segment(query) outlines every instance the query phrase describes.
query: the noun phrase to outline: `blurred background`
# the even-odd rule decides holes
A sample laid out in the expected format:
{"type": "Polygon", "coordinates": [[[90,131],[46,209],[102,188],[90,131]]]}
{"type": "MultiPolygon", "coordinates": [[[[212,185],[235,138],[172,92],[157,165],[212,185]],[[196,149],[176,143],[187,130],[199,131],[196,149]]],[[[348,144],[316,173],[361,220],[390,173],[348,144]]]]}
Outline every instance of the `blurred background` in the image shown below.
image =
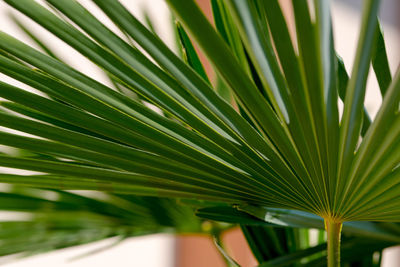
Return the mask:
{"type": "MultiPolygon", "coordinates": [[[[213,242],[209,237],[186,235],[175,237],[171,235],[163,234],[128,239],[112,247],[117,241],[113,238],[93,243],[39,255],[16,261],[7,262],[7,258],[2,262],[6,267],[39,266],[57,266],[62,267],[95,266],[100,267],[113,265],[121,267],[134,266],[159,267],[170,267],[225,266],[221,256],[216,249],[213,242]]],[[[343,57],[346,66],[350,73],[358,36],[362,0],[336,0],[332,2],[335,43],[339,55],[343,57]]],[[[154,23],[155,30],[170,47],[174,49],[174,39],[171,24],[171,16],[163,0],[120,0],[130,11],[141,20],[145,20],[146,13],[154,23]]],[[[398,15],[400,8],[400,0],[382,0],[380,18],[383,26],[391,71],[395,72],[400,60],[400,19],[398,15]]],[[[32,30],[48,42],[49,46],[68,63],[88,75],[108,85],[109,81],[99,69],[75,51],[24,17],[19,16],[22,21],[28,23],[32,30]]],[[[256,262],[245,242],[240,229],[232,229],[223,235],[223,241],[229,244],[227,251],[241,266],[255,266],[256,262]]],[[[25,42],[33,44],[9,19],[10,10],[4,3],[0,1],[0,20],[1,30],[6,32],[25,42]]],[[[374,75],[370,75],[365,105],[373,118],[382,102],[374,75]]],[[[393,266],[400,266],[400,255],[398,247],[385,250],[382,265],[386,267],[393,266]]],[[[108,26],[113,29],[114,27],[102,13],[92,5],[90,0],[79,1],[90,10],[108,26]]],[[[281,4],[290,23],[292,17],[291,12],[290,0],[280,0],[281,4]]],[[[212,21],[211,9],[208,0],[196,0],[212,21]]],[[[11,220],[15,214],[2,212],[0,216],[0,220],[11,220]]],[[[15,82],[0,74],[0,79],[15,84],[15,82]]],[[[204,62],[207,67],[206,59],[202,58],[204,62]]]]}

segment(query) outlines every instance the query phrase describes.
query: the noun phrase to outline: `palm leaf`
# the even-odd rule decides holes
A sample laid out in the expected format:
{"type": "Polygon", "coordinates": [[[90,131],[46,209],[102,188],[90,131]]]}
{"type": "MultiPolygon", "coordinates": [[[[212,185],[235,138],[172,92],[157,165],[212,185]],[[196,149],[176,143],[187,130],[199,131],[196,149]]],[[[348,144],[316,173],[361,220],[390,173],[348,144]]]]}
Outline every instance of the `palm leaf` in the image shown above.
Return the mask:
{"type": "MultiPolygon", "coordinates": [[[[318,228],[323,229],[323,220],[317,216],[305,213],[276,209],[261,209],[253,207],[241,207],[240,210],[231,207],[223,206],[200,208],[195,214],[202,218],[231,223],[235,222],[240,223],[243,232],[254,255],[261,266],[307,266],[313,264],[320,264],[324,267],[326,255],[325,249],[326,245],[324,238],[320,239],[317,244],[311,244],[310,239],[310,234],[308,228],[318,228]]],[[[372,266],[365,263],[366,259],[370,259],[372,265],[374,252],[378,252],[387,247],[398,243],[398,229],[391,229],[382,223],[360,222],[344,222],[343,233],[342,251],[346,256],[341,259],[343,263],[366,266],[372,266]],[[364,250],[358,250],[358,246],[363,247],[364,250]]]]}
{"type": "Polygon", "coordinates": [[[0,239],[4,245],[0,250],[0,256],[20,253],[17,257],[22,257],[42,252],[86,243],[110,237],[119,237],[121,241],[130,237],[154,233],[175,231],[180,232],[201,232],[200,220],[194,217],[192,208],[177,204],[175,200],[121,195],[102,194],[98,193],[86,196],[81,194],[56,190],[33,189],[19,187],[15,187],[10,190],[0,193],[1,204],[0,209],[4,211],[14,211],[22,212],[25,216],[23,220],[1,221],[0,239]],[[53,199],[45,198],[50,194],[53,199]]]}
{"type": "MultiPolygon", "coordinates": [[[[384,44],[377,17],[379,1],[365,0],[359,42],[354,65],[349,79],[334,49],[329,1],[314,1],[314,22],[307,1],[292,1],[298,36],[291,38],[279,4],[275,1],[213,1],[218,32],[207,20],[193,1],[167,0],[183,27],[179,27],[180,38],[189,59],[185,63],[117,1],[94,0],[95,4],[130,38],[143,50],[137,49],[109,29],[75,0],[46,0],[57,12],[52,12],[32,0],[5,0],[8,4],[25,14],[103,69],[116,84],[123,85],[126,90],[117,91],[89,77],[58,60],[42,53],[4,33],[0,33],[0,71],[40,91],[42,96],[1,82],[0,97],[7,99],[0,114],[0,126],[32,135],[28,136],[2,131],[0,140],[2,144],[47,156],[33,159],[22,156],[1,155],[0,166],[42,172],[36,175],[1,175],[1,181],[40,187],[103,190],[153,196],[195,198],[245,206],[249,204],[263,207],[295,210],[314,214],[323,218],[329,231],[348,221],[373,221],[400,222],[400,162],[399,73],[391,80],[384,44]],[[227,102],[214,90],[200,64],[186,32],[193,38],[207,56],[225,85],[235,97],[235,103],[227,102]],[[383,102],[375,119],[371,123],[363,105],[369,66],[371,61],[384,96],[383,102]],[[158,113],[128,95],[130,90],[162,111],[158,113]],[[344,102],[344,112],[340,119],[338,110],[339,96],[344,102]],[[292,44],[292,38],[298,47],[298,53],[292,44]],[[60,18],[59,13],[73,22],[60,18]]],[[[339,233],[333,233],[328,240],[337,239],[339,233]]]]}

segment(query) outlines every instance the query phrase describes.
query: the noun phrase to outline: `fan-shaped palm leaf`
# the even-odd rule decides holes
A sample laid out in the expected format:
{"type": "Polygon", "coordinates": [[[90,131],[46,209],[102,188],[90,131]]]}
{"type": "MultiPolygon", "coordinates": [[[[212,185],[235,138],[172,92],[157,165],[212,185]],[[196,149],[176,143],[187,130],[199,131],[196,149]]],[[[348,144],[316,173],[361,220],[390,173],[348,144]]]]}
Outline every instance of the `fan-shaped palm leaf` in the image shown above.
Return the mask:
{"type": "MultiPolygon", "coordinates": [[[[339,233],[343,222],[356,220],[393,222],[400,221],[399,163],[400,159],[399,130],[400,74],[391,81],[382,37],[379,30],[377,16],[379,0],[365,0],[360,36],[354,65],[349,79],[334,50],[329,1],[314,1],[315,22],[312,18],[307,0],[293,1],[296,24],[298,53],[293,44],[277,1],[214,1],[222,11],[220,29],[225,29],[225,34],[219,34],[206,19],[193,1],[167,0],[182,24],[201,47],[235,98],[235,105],[219,97],[199,68],[193,68],[181,60],[157,37],[145,27],[117,1],[94,0],[95,4],[130,38],[146,51],[146,55],[106,27],[76,1],[47,0],[67,21],[31,0],[5,0],[11,5],[53,33],[107,72],[113,80],[161,109],[161,115],[121,91],[116,91],[61,62],[34,49],[4,33],[0,33],[0,71],[40,91],[42,95],[26,91],[5,83],[0,83],[0,97],[7,99],[0,114],[0,126],[34,135],[29,137],[1,131],[1,144],[52,156],[47,159],[37,159],[0,155],[0,166],[42,172],[42,175],[18,176],[1,175],[2,181],[51,188],[108,190],[143,195],[194,198],[299,210],[316,214],[325,219],[329,240],[328,253],[329,265],[338,264],[339,233]],[[384,96],[379,112],[371,123],[363,106],[368,72],[371,59],[384,96]],[[345,101],[343,115],[339,118],[338,105],[339,96],[345,101]]],[[[192,48],[185,42],[186,53],[192,48]]]]}

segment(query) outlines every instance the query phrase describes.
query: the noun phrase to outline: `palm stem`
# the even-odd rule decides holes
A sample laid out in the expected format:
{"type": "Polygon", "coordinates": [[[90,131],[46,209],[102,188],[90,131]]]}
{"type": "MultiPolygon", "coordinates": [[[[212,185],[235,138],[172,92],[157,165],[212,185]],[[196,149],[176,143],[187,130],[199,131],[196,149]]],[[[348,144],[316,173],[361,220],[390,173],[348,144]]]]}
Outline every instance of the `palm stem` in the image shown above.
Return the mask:
{"type": "Polygon", "coordinates": [[[328,267],[339,267],[340,265],[340,238],[342,226],[342,222],[337,222],[327,219],[325,219],[325,226],[327,233],[328,244],[327,247],[327,253],[328,267]]]}

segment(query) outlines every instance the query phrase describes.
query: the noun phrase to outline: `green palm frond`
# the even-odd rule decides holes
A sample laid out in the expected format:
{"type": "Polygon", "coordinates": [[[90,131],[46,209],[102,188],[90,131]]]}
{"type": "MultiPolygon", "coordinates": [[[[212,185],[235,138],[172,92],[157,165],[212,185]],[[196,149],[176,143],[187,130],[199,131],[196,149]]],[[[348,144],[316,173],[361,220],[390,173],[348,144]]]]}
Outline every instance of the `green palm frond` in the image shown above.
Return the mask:
{"type": "Polygon", "coordinates": [[[307,0],[293,1],[297,37],[291,37],[278,1],[215,0],[213,4],[216,29],[210,24],[193,1],[166,0],[182,25],[177,30],[186,60],[182,60],[117,1],[92,0],[125,35],[144,50],[139,49],[113,32],[76,1],[62,0],[47,0],[56,13],[30,0],[4,0],[10,5],[29,17],[75,49],[105,71],[120,90],[106,86],[51,56],[42,53],[4,33],[0,33],[0,71],[40,92],[34,93],[0,82],[0,97],[4,98],[0,115],[0,126],[32,135],[26,136],[1,130],[1,144],[46,156],[35,158],[0,154],[0,166],[40,172],[34,175],[0,175],[1,182],[57,189],[90,189],[150,196],[201,199],[235,204],[298,210],[315,214],[325,219],[328,230],[347,221],[369,221],[400,222],[400,217],[400,119],[399,115],[400,75],[396,74],[392,82],[381,30],[377,19],[379,0],[365,0],[358,47],[351,75],[347,74],[343,64],[335,52],[329,1],[315,1],[311,12],[307,0]],[[371,121],[364,106],[368,71],[372,63],[384,99],[376,117],[371,121]],[[198,59],[188,36],[192,37],[207,56],[216,71],[218,85],[212,85],[198,59]],[[343,115],[339,117],[338,100],[344,101],[343,115]],[[162,112],[151,110],[145,102],[156,105],[162,112]],[[224,98],[214,88],[225,89],[224,98]],[[130,90],[136,94],[138,98],[131,97],[130,90]]]}
{"type": "Polygon", "coordinates": [[[83,244],[111,237],[119,237],[120,241],[130,237],[162,232],[169,233],[203,232],[200,220],[194,216],[192,208],[178,204],[175,200],[150,197],[138,197],[130,195],[116,195],[95,193],[90,195],[84,195],[66,191],[35,189],[15,187],[10,190],[0,192],[1,205],[0,210],[5,211],[22,212],[23,218],[15,220],[0,222],[0,239],[2,243],[0,250],[0,256],[16,254],[20,257],[56,249],[83,244]]]}

